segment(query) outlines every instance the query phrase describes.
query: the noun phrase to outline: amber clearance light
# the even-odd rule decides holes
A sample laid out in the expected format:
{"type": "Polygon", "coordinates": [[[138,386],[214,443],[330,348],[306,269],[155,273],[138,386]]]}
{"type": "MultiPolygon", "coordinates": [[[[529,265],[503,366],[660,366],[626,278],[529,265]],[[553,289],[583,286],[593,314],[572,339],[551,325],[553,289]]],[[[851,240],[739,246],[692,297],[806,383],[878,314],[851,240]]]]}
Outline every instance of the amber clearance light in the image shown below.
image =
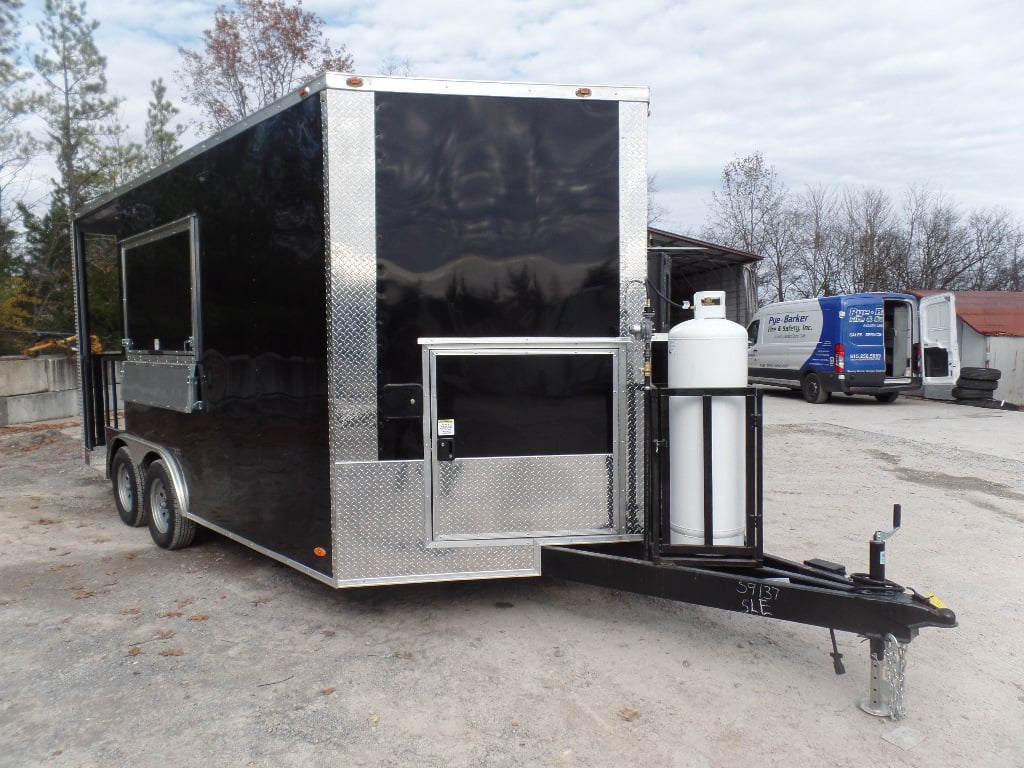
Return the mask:
{"type": "Polygon", "coordinates": [[[351,77],[346,80],[347,85],[354,88],[362,87],[364,84],[363,78],[359,77],[351,77]]]}

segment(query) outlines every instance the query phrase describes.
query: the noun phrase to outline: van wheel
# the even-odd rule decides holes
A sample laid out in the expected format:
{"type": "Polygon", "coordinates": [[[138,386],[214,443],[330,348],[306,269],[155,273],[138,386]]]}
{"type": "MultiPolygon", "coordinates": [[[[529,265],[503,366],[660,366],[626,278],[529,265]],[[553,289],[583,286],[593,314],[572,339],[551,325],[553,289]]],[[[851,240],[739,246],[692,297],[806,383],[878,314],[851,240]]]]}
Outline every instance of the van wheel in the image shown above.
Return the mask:
{"type": "Polygon", "coordinates": [[[169,471],[163,461],[157,460],[152,463],[147,471],[144,494],[145,508],[150,533],[155,543],[162,548],[172,550],[189,546],[194,539],[196,530],[194,522],[184,517],[179,506],[169,471]]]}
{"type": "Polygon", "coordinates": [[[898,393],[892,392],[888,393],[884,393],[876,394],[874,396],[877,401],[884,403],[891,403],[895,401],[898,397],[898,393]]]}
{"type": "Polygon", "coordinates": [[[115,454],[111,466],[111,477],[115,506],[122,521],[127,525],[134,527],[141,526],[145,520],[144,508],[138,471],[131,459],[128,449],[122,446],[115,454]]]}
{"type": "Polygon", "coordinates": [[[817,404],[825,403],[830,398],[830,393],[825,390],[818,374],[811,372],[806,375],[802,382],[802,391],[804,398],[808,403],[817,404]]]}

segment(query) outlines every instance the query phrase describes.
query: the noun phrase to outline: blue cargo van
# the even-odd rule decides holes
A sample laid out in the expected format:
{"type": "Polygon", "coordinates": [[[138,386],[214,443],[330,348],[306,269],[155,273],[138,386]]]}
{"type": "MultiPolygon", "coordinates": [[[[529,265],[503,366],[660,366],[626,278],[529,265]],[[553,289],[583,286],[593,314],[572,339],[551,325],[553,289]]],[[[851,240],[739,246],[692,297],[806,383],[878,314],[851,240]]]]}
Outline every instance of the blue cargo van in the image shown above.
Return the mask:
{"type": "Polygon", "coordinates": [[[801,390],[808,403],[824,403],[832,392],[873,395],[882,402],[893,402],[900,392],[920,390],[923,383],[953,385],[959,373],[959,356],[956,343],[955,309],[952,294],[940,294],[920,299],[907,294],[885,292],[850,294],[769,304],[758,310],[748,327],[748,373],[751,384],[783,386],[801,390]]]}

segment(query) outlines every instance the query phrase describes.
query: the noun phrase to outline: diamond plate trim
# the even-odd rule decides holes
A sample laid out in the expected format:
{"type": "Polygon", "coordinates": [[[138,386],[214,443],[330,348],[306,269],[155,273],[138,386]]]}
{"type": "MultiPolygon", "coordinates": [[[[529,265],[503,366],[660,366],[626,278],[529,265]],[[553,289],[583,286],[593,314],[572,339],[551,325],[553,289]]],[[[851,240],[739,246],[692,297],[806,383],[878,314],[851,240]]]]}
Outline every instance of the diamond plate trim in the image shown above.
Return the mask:
{"type": "MultiPolygon", "coordinates": [[[[620,335],[627,336],[632,325],[640,322],[646,297],[647,241],[647,121],[648,105],[644,102],[624,102],[619,105],[620,129],[620,335]]],[[[625,440],[625,474],[623,486],[626,533],[643,533],[643,442],[645,438],[642,420],[642,376],[643,352],[641,343],[633,343],[626,350],[625,374],[622,389],[625,400],[626,422],[620,431],[621,439],[625,440]]]]}
{"type": "Polygon", "coordinates": [[[596,532],[614,533],[613,456],[601,454],[535,457],[467,458],[438,464],[437,489],[434,496],[433,517],[435,540],[451,536],[482,538],[514,536],[570,535],[596,532]]]}
{"type": "Polygon", "coordinates": [[[433,581],[483,575],[539,575],[534,546],[531,542],[506,546],[449,547],[426,547],[423,522],[423,490],[424,474],[422,461],[392,461],[388,462],[342,462],[334,465],[333,543],[334,551],[334,575],[339,584],[433,581]]]}
{"type": "Polygon", "coordinates": [[[376,248],[374,94],[363,92],[326,90],[322,93],[325,140],[325,175],[328,251],[328,378],[332,461],[347,460],[373,460],[377,458],[376,395],[377,391],[376,330],[376,248]]]}

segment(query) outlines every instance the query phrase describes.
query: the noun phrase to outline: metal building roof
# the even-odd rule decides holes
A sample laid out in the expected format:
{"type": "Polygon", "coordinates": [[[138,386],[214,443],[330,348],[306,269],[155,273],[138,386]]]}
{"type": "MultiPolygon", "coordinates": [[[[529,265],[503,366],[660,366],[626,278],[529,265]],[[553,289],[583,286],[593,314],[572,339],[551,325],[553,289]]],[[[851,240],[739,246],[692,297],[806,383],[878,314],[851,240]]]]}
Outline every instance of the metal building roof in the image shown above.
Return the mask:
{"type": "MultiPolygon", "coordinates": [[[[996,291],[953,291],[957,316],[982,336],[1001,336],[1024,337],[1024,292],[996,291]]],[[[907,293],[920,297],[944,292],[929,290],[925,291],[912,290],[907,293]]]]}
{"type": "Polygon", "coordinates": [[[755,254],[656,228],[648,227],[648,251],[661,251],[672,254],[677,259],[682,273],[689,271],[703,272],[720,267],[759,262],[762,257],[755,254]]]}

